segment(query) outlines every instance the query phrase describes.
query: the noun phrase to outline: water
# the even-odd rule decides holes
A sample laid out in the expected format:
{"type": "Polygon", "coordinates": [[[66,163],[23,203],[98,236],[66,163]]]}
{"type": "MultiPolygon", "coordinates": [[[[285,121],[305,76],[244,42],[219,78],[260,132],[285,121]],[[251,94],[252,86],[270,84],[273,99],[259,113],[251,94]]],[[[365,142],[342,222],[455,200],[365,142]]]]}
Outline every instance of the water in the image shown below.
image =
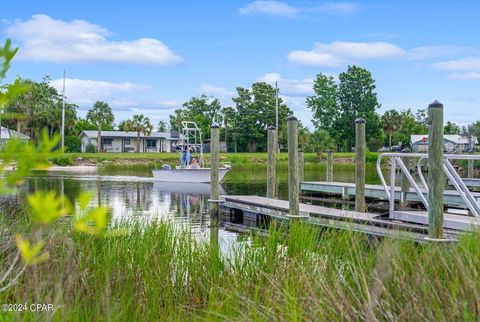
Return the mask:
{"type": "MultiPolygon", "coordinates": [[[[46,173],[37,173],[27,179],[21,195],[39,190],[55,190],[65,195],[73,202],[82,191],[92,194],[91,206],[107,206],[111,208],[112,222],[135,218],[147,223],[153,220],[162,219],[169,219],[179,225],[185,225],[192,229],[200,238],[208,238],[210,233],[210,221],[208,209],[209,185],[203,184],[169,184],[154,182],[151,176],[151,169],[147,167],[110,167],[106,169],[100,169],[98,174],[46,173]]],[[[226,176],[220,193],[264,196],[266,192],[266,171],[261,169],[251,170],[237,170],[233,169],[226,176]]],[[[334,172],[334,180],[349,182],[354,182],[354,167],[351,165],[337,166],[334,172]]],[[[286,169],[277,171],[279,199],[288,199],[288,174],[286,169]]],[[[318,169],[305,169],[305,181],[314,181],[325,180],[325,170],[323,166],[318,169]]],[[[237,241],[237,234],[220,228],[218,232],[224,248],[237,241]]],[[[378,183],[378,178],[373,167],[367,170],[367,183],[378,183]]]]}

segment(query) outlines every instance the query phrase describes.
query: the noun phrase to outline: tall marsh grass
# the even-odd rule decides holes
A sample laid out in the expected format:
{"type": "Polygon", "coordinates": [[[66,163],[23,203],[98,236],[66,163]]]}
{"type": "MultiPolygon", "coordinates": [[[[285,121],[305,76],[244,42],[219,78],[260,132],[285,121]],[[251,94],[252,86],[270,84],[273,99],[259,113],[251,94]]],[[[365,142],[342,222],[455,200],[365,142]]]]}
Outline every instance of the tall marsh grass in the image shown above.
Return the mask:
{"type": "Polygon", "coordinates": [[[42,320],[46,319],[76,321],[223,320],[263,321],[360,320],[461,320],[474,321],[480,318],[480,233],[467,234],[455,245],[416,244],[408,241],[392,240],[372,241],[365,236],[346,231],[327,230],[320,233],[313,228],[300,223],[292,223],[288,230],[271,228],[267,237],[252,236],[225,254],[220,254],[217,239],[207,241],[198,239],[189,230],[180,230],[168,222],[157,222],[145,227],[133,223],[127,224],[130,234],[102,239],[76,235],[72,238],[66,233],[59,232],[49,239],[48,248],[51,255],[49,262],[29,268],[16,286],[0,294],[1,303],[53,303],[56,310],[52,313],[0,313],[5,317],[21,320],[42,320]]]}

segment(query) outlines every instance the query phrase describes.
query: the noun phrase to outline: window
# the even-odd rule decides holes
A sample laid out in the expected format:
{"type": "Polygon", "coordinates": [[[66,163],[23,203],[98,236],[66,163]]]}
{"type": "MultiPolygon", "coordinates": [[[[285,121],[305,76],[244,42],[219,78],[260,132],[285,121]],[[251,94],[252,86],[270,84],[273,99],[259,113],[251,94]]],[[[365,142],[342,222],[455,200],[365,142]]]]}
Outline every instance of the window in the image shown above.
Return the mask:
{"type": "Polygon", "coordinates": [[[147,148],[156,148],[156,144],[157,142],[156,140],[148,139],[147,138],[146,145],[147,143],[147,148]]]}
{"type": "Polygon", "coordinates": [[[112,145],[113,139],[109,138],[102,138],[102,144],[103,146],[108,145],[112,145]]]}
{"type": "Polygon", "coordinates": [[[130,145],[131,145],[131,140],[129,139],[124,139],[124,145],[127,145],[125,146],[130,145]]]}

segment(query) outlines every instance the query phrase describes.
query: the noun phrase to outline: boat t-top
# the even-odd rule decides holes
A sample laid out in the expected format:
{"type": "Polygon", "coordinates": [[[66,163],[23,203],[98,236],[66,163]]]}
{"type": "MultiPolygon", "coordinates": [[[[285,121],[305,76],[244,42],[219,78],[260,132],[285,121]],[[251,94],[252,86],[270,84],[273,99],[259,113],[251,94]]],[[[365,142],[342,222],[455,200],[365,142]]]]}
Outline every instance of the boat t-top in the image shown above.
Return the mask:
{"type": "MultiPolygon", "coordinates": [[[[203,156],[203,145],[201,131],[195,122],[187,121],[182,121],[182,132],[179,136],[177,149],[181,151],[181,160],[180,165],[173,169],[168,164],[164,164],[161,169],[152,170],[154,181],[165,182],[177,182],[200,183],[210,183],[210,168],[205,167],[205,164],[203,156]]],[[[219,181],[221,182],[224,177],[231,168],[228,164],[219,168],[219,181]]]]}

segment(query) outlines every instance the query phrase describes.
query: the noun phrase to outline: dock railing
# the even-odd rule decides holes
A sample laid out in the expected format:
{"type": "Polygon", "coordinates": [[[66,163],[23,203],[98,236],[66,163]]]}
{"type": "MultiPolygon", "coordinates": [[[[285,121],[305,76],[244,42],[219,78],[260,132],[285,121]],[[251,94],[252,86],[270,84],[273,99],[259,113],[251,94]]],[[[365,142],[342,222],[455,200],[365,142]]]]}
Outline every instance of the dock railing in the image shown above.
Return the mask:
{"type": "MultiPolygon", "coordinates": [[[[399,168],[402,173],[409,182],[417,194],[422,203],[428,211],[429,207],[428,198],[429,189],[423,173],[422,165],[422,161],[428,159],[428,154],[418,153],[398,153],[388,152],[379,155],[376,166],[378,175],[388,197],[389,201],[389,214],[390,218],[394,218],[395,207],[396,175],[396,169],[399,168]],[[406,166],[402,158],[417,158],[417,171],[422,187],[420,187],[411,174],[409,167],[406,166]],[[381,163],[384,158],[391,158],[390,179],[390,186],[387,184],[381,168],[381,163]]],[[[480,160],[480,155],[464,154],[444,154],[443,169],[446,176],[449,180],[462,199],[472,215],[480,219],[480,206],[463,180],[450,162],[450,160],[480,160]]],[[[402,191],[401,193],[406,193],[402,191]]]]}

